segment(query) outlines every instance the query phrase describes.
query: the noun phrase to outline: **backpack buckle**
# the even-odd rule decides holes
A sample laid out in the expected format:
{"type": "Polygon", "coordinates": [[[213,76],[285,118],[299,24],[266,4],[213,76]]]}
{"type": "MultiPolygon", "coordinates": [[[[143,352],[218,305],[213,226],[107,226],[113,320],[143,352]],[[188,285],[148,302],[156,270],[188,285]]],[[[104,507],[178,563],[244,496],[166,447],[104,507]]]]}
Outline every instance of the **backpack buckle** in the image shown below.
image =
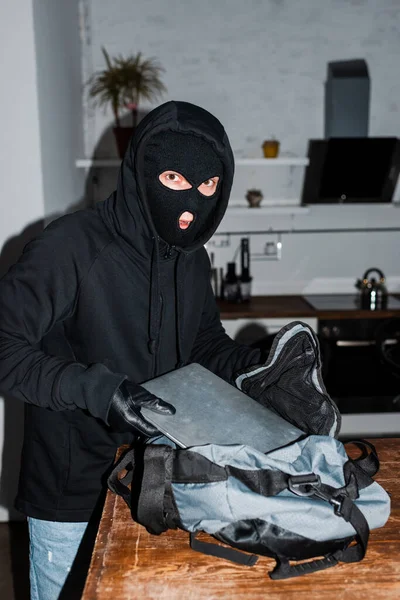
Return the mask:
{"type": "Polygon", "coordinates": [[[293,493],[299,496],[310,496],[315,494],[315,489],[320,487],[321,481],[319,475],[312,473],[307,474],[294,476],[289,476],[288,481],[288,489],[293,493]]]}
{"type": "Polygon", "coordinates": [[[346,509],[343,513],[343,505],[345,504],[346,494],[341,493],[333,496],[331,492],[325,489],[326,486],[321,486],[320,476],[312,473],[301,475],[288,477],[288,488],[290,491],[298,496],[308,497],[313,495],[328,502],[333,506],[334,514],[347,520],[346,513],[346,509]]]}
{"type": "Polygon", "coordinates": [[[342,508],[344,500],[344,496],[340,494],[337,498],[333,497],[329,499],[330,504],[333,506],[334,510],[334,514],[338,516],[344,516],[342,512],[342,508]]]}

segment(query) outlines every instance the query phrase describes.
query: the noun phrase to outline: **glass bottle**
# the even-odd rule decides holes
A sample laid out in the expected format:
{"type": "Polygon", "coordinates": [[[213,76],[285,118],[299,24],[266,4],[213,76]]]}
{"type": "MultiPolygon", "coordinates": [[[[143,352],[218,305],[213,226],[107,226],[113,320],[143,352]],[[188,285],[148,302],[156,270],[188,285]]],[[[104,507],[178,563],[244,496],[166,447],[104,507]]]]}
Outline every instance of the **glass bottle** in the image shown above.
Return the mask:
{"type": "Polygon", "coordinates": [[[251,295],[251,284],[252,278],[250,275],[250,257],[249,242],[249,238],[241,238],[241,266],[240,285],[241,299],[244,303],[250,301],[251,295]]]}
{"type": "Polygon", "coordinates": [[[236,274],[236,262],[231,262],[227,264],[227,273],[224,280],[224,299],[229,302],[236,302],[240,301],[240,295],[239,280],[236,274]]]}

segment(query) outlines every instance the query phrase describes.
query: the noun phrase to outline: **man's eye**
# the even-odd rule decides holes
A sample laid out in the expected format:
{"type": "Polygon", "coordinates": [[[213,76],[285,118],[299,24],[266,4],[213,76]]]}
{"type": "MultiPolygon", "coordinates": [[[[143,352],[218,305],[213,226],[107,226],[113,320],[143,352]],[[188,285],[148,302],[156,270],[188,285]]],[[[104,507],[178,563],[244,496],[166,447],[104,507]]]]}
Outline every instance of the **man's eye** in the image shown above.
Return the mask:
{"type": "Polygon", "coordinates": [[[212,187],[215,183],[216,182],[212,179],[209,179],[205,181],[204,180],[203,185],[206,185],[208,187],[212,187]]]}
{"type": "Polygon", "coordinates": [[[178,181],[179,179],[179,177],[175,174],[174,174],[171,173],[166,175],[166,179],[169,181],[178,181]]]}

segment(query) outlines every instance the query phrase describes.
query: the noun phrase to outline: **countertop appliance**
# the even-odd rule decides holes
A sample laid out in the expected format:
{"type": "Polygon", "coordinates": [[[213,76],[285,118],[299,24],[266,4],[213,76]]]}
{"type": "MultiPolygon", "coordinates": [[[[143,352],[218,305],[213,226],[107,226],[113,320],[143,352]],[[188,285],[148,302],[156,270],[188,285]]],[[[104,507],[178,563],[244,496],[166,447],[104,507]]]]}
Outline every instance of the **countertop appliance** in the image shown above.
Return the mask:
{"type": "Polygon", "coordinates": [[[362,278],[357,280],[356,286],[360,291],[360,303],[361,309],[370,310],[381,310],[387,308],[388,294],[386,286],[386,280],[385,276],[381,270],[377,268],[371,268],[366,270],[362,278]],[[379,279],[373,277],[369,277],[371,273],[378,273],[379,279]]]}
{"type": "MultiPolygon", "coordinates": [[[[358,294],[323,294],[317,295],[308,295],[304,296],[305,300],[316,310],[324,310],[328,311],[333,310],[346,311],[357,310],[361,309],[360,299],[358,294]]],[[[389,310],[400,310],[400,300],[388,293],[386,309],[389,310]]]]}
{"type": "MultiPolygon", "coordinates": [[[[400,318],[389,318],[372,316],[368,317],[370,310],[365,310],[366,318],[351,318],[351,311],[360,309],[358,296],[344,295],[323,295],[304,297],[317,310],[333,310],[350,311],[346,318],[336,319],[328,319],[320,318],[318,324],[318,336],[320,341],[323,366],[323,378],[328,392],[337,404],[342,414],[400,412],[400,318]]],[[[400,301],[389,294],[387,309],[400,309],[400,301]]]]}

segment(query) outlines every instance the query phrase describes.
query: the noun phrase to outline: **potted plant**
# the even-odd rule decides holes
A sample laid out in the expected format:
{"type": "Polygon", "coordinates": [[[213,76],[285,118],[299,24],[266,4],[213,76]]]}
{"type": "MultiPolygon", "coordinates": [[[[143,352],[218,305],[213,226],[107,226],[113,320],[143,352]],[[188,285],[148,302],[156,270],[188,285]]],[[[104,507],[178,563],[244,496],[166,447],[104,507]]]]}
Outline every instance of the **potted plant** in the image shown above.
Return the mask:
{"type": "Polygon", "coordinates": [[[145,59],[140,52],[135,55],[131,55],[125,58],[120,55],[116,57],[110,57],[106,49],[101,48],[106,62],[106,69],[95,73],[89,81],[90,86],[89,95],[96,100],[98,104],[104,106],[111,105],[114,117],[114,133],[117,145],[119,156],[123,157],[131,137],[137,124],[138,106],[142,99],[153,101],[167,90],[161,80],[161,75],[164,71],[156,59],[152,58],[145,59]],[[120,117],[122,112],[131,110],[132,118],[132,127],[121,127],[120,117]]]}

